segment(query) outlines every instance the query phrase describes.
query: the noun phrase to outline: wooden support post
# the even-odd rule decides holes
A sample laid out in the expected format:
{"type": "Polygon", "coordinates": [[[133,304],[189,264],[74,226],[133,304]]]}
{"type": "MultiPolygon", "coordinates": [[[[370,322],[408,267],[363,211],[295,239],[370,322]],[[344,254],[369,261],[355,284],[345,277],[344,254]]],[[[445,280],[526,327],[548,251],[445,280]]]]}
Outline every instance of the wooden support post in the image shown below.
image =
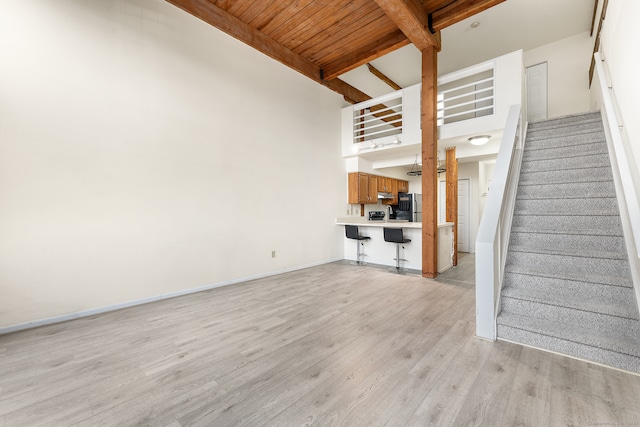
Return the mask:
{"type": "Polygon", "coordinates": [[[437,162],[437,49],[431,46],[422,50],[422,72],[421,105],[422,151],[422,276],[428,278],[433,278],[437,277],[438,245],[437,199],[438,195],[437,162]]]}
{"type": "Polygon", "coordinates": [[[458,235],[458,162],[456,156],[456,148],[454,147],[446,150],[446,222],[453,222],[453,266],[457,266],[458,262],[458,251],[457,247],[458,235]]]}

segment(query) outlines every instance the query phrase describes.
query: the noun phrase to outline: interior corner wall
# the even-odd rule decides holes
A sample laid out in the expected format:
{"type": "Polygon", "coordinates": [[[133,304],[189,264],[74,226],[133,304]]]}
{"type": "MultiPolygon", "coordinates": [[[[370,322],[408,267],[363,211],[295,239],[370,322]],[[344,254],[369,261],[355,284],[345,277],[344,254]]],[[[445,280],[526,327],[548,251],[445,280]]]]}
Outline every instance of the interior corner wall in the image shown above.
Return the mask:
{"type": "Polygon", "coordinates": [[[589,37],[589,32],[584,32],[579,34],[524,52],[524,65],[527,67],[547,62],[548,66],[548,117],[550,118],[590,111],[589,71],[594,39],[589,37]]]}
{"type": "Polygon", "coordinates": [[[640,37],[640,27],[637,22],[640,18],[640,3],[636,0],[609,0],[605,19],[602,30],[600,50],[610,73],[612,89],[622,122],[622,129],[623,137],[629,142],[636,164],[637,171],[640,172],[640,123],[637,119],[640,115],[640,85],[638,85],[638,71],[640,67],[640,52],[638,44],[640,37]]]}
{"type": "Polygon", "coordinates": [[[340,133],[341,97],[162,0],[23,0],[0,2],[0,207],[0,330],[37,321],[280,272],[343,258],[343,243],[335,219],[347,199],[340,133]]]}

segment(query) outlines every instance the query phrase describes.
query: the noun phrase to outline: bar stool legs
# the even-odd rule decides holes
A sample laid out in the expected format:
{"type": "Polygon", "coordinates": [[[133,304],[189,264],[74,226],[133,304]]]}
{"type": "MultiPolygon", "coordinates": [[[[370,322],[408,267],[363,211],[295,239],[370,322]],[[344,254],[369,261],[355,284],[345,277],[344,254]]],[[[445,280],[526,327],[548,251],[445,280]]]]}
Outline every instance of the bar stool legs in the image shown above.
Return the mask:
{"type": "Polygon", "coordinates": [[[396,262],[395,268],[390,268],[389,271],[397,273],[402,274],[406,273],[406,270],[400,268],[400,261],[407,261],[406,259],[400,258],[400,245],[411,242],[411,240],[404,238],[403,234],[403,230],[400,228],[383,228],[384,238],[385,241],[395,243],[396,247],[396,257],[394,258],[396,262]]]}
{"type": "Polygon", "coordinates": [[[346,237],[350,239],[356,240],[357,250],[356,261],[350,263],[353,265],[363,265],[367,264],[363,261],[361,261],[361,257],[366,256],[366,254],[360,252],[360,246],[364,244],[363,242],[371,238],[368,236],[363,236],[359,234],[358,227],[353,225],[345,225],[345,229],[346,237]]]}

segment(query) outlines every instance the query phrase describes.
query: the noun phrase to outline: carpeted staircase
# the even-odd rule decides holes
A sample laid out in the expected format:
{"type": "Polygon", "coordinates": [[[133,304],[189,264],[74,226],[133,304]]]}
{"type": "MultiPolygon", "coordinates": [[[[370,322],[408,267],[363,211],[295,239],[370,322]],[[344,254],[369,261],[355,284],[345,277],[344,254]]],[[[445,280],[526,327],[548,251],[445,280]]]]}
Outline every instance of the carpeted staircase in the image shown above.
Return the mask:
{"type": "Polygon", "coordinates": [[[501,300],[501,312],[498,318],[498,338],[552,351],[640,373],[640,321],[627,257],[603,126],[599,113],[566,117],[529,124],[513,220],[501,300]]]}

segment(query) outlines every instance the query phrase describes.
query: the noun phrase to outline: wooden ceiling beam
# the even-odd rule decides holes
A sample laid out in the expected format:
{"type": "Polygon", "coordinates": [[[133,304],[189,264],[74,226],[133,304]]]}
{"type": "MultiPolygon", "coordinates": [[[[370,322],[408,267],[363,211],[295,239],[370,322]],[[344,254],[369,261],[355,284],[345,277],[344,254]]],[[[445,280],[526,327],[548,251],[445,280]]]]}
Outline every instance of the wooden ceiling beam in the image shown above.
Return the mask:
{"type": "Polygon", "coordinates": [[[419,0],[374,0],[385,13],[417,48],[422,51],[428,48],[434,48],[439,52],[441,48],[440,32],[432,33],[429,28],[429,16],[419,0]]]}
{"type": "Polygon", "coordinates": [[[396,91],[402,89],[402,87],[396,83],[391,79],[379,70],[374,66],[369,63],[367,63],[368,70],[374,75],[396,91]]]}
{"type": "Polygon", "coordinates": [[[322,76],[322,72],[320,67],[289,49],[215,5],[207,0],[165,0],[168,2],[246,44],[302,74],[340,94],[349,102],[354,103],[362,102],[371,99],[371,97],[343,81],[336,79],[328,80],[322,76]]]}
{"type": "Polygon", "coordinates": [[[399,30],[385,38],[376,40],[358,52],[342,56],[339,60],[328,64],[323,68],[323,75],[324,79],[329,80],[333,79],[340,75],[352,70],[399,48],[407,45],[412,42],[399,30]]]}
{"type": "Polygon", "coordinates": [[[432,28],[437,31],[438,31],[490,8],[505,1],[506,0],[459,0],[453,2],[442,8],[433,12],[432,15],[432,28]]]}

